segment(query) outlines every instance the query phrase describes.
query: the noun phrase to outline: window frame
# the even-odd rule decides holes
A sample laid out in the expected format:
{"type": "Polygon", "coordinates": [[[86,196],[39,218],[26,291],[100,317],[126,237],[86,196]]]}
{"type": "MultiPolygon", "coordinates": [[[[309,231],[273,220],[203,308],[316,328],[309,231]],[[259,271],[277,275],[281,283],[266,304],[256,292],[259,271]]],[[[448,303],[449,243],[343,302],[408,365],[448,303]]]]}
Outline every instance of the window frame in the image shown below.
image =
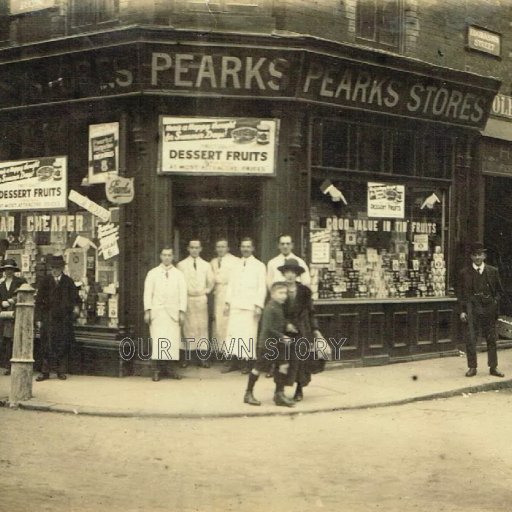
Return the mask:
{"type": "Polygon", "coordinates": [[[107,25],[107,26],[119,22],[119,0],[111,0],[113,3],[113,17],[108,19],[100,20],[100,11],[98,8],[98,3],[102,0],[71,0],[69,11],[69,21],[71,30],[78,30],[89,27],[99,27],[107,25]],[[82,21],[83,18],[76,13],[76,5],[80,3],[82,6],[85,1],[91,4],[94,12],[94,21],[82,21]]]}

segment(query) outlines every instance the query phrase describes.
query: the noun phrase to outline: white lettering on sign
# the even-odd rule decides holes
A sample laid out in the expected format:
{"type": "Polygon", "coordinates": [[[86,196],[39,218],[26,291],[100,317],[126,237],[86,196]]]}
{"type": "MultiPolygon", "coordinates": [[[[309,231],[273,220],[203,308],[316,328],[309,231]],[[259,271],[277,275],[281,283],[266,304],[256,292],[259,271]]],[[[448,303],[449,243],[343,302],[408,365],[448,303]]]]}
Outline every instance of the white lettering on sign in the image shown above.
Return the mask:
{"type": "Polygon", "coordinates": [[[287,59],[251,56],[218,56],[183,53],[172,54],[165,52],[153,52],[151,59],[151,85],[168,87],[169,82],[174,87],[193,89],[224,89],[272,91],[280,91],[284,86],[284,75],[289,66],[287,59]]]}
{"type": "Polygon", "coordinates": [[[485,30],[477,28],[473,26],[468,26],[468,48],[476,50],[496,56],[500,56],[501,52],[501,35],[485,30]]]}
{"type": "Polygon", "coordinates": [[[506,117],[508,118],[512,118],[512,97],[500,94],[497,94],[493,102],[492,107],[492,114],[496,116],[506,117]]]}
{"type": "Polygon", "coordinates": [[[31,215],[26,217],[26,228],[27,232],[78,232],[83,231],[84,220],[82,215],[31,215]]]}

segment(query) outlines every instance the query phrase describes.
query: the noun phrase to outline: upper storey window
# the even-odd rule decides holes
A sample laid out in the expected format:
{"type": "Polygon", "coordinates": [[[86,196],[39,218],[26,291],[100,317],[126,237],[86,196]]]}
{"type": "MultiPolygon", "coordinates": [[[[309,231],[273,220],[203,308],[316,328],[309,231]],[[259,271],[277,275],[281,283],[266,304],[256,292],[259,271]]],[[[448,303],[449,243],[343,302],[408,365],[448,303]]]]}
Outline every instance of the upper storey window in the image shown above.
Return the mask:
{"type": "Polygon", "coordinates": [[[72,0],[71,5],[71,23],[73,27],[81,27],[85,26],[96,25],[107,22],[111,22],[117,20],[118,16],[119,3],[118,0],[72,0]]]}
{"type": "Polygon", "coordinates": [[[356,19],[357,38],[363,40],[381,48],[399,51],[403,31],[402,6],[402,0],[358,0],[357,4],[356,19]]]}

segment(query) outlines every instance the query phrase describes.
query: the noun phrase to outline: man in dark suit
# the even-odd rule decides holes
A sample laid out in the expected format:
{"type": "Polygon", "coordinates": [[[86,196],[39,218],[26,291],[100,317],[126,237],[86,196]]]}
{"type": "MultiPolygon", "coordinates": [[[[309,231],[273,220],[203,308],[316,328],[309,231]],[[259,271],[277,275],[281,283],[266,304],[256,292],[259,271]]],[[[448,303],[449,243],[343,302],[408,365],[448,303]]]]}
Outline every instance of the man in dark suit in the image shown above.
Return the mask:
{"type": "MultiPolygon", "coordinates": [[[[27,281],[20,277],[15,276],[15,273],[20,271],[14,259],[6,259],[0,269],[4,274],[4,278],[0,284],[0,299],[1,311],[14,311],[16,302],[16,290],[27,281]]],[[[3,353],[5,360],[5,370],[4,375],[10,375],[11,371],[11,367],[10,360],[12,355],[14,328],[14,319],[4,319],[0,321],[0,335],[2,339],[3,353]]]]}
{"type": "Polygon", "coordinates": [[[488,352],[488,365],[490,369],[490,374],[497,377],[505,377],[497,368],[498,364],[496,344],[497,337],[495,325],[498,315],[498,306],[500,297],[503,293],[503,289],[497,268],[485,264],[486,251],[482,243],[474,243],[470,248],[469,253],[471,260],[471,264],[465,267],[460,274],[458,295],[460,306],[460,321],[467,323],[469,331],[466,342],[466,347],[468,366],[467,377],[474,377],[477,372],[477,357],[476,348],[479,329],[486,339],[488,352]]]}
{"type": "Polygon", "coordinates": [[[35,379],[39,382],[49,379],[51,370],[56,369],[58,379],[64,380],[68,377],[66,375],[67,357],[70,345],[74,337],[74,316],[78,313],[79,301],[78,290],[71,278],[62,272],[66,264],[62,256],[53,256],[50,261],[51,269],[51,275],[45,276],[39,288],[36,298],[36,312],[41,323],[41,339],[43,360],[41,374],[35,379]]]}

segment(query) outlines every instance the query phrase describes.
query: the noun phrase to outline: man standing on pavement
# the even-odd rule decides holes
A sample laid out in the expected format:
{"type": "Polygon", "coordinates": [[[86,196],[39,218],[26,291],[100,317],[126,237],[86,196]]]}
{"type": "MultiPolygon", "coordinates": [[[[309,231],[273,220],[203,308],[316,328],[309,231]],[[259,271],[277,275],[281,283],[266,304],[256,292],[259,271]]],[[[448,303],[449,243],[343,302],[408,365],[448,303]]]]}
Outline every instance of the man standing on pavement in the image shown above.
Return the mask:
{"type": "Polygon", "coordinates": [[[231,254],[227,239],[220,238],[216,243],[215,249],[217,257],[211,260],[211,264],[214,276],[214,328],[213,337],[216,346],[212,347],[216,350],[218,357],[222,356],[221,347],[226,346],[226,334],[228,317],[224,314],[225,310],[226,295],[227,287],[234,270],[239,262],[239,259],[231,254]]]}
{"type": "MultiPolygon", "coordinates": [[[[27,281],[24,278],[15,276],[15,273],[20,271],[14,259],[6,259],[0,269],[4,274],[4,278],[0,283],[0,299],[1,311],[14,311],[16,302],[16,292],[19,287],[27,281]]],[[[11,365],[10,360],[12,356],[14,328],[14,319],[4,319],[0,321],[0,333],[3,351],[3,355],[5,359],[5,370],[4,375],[10,375],[11,371],[11,365]]]]}
{"type": "Polygon", "coordinates": [[[43,360],[41,373],[35,380],[39,382],[50,378],[50,373],[54,368],[57,373],[57,377],[62,380],[66,379],[67,358],[71,344],[74,339],[74,319],[79,313],[79,300],[78,290],[71,278],[63,273],[65,262],[63,256],[52,256],[50,260],[51,274],[44,277],[36,296],[36,310],[40,319],[42,352],[43,360]]]}
{"type": "Polygon", "coordinates": [[[486,251],[482,243],[476,243],[471,246],[469,253],[471,264],[467,266],[461,271],[459,281],[459,302],[461,310],[460,317],[461,321],[468,324],[468,335],[466,341],[466,347],[468,366],[467,377],[474,377],[477,373],[477,357],[476,348],[479,330],[486,339],[488,352],[488,365],[490,369],[490,374],[497,377],[505,377],[498,369],[498,364],[496,344],[497,337],[495,325],[498,317],[498,304],[503,291],[498,269],[485,263],[486,251]]]}
{"type": "Polygon", "coordinates": [[[226,301],[225,314],[229,316],[227,327],[226,344],[231,353],[227,356],[232,359],[222,373],[226,373],[237,370],[240,366],[242,360],[242,373],[247,374],[249,370],[249,360],[254,360],[256,356],[256,347],[259,321],[262,313],[266,296],[266,274],[265,265],[253,256],[255,248],[253,240],[249,238],[243,238],[240,247],[242,256],[228,284],[226,295],[226,301]]]}
{"type": "Polygon", "coordinates": [[[293,253],[294,244],[291,236],[287,234],[283,234],[278,237],[278,247],[280,254],[269,261],[267,265],[267,286],[270,291],[271,285],[275,282],[281,282],[286,280],[283,275],[278,269],[285,264],[285,260],[292,258],[298,261],[300,265],[305,271],[296,279],[304,285],[310,287],[311,279],[307,264],[300,258],[293,253]]]}
{"type": "MultiPolygon", "coordinates": [[[[149,325],[152,348],[151,358],[153,362],[153,381],[159,381],[163,365],[161,361],[171,361],[174,366],[178,364],[180,354],[181,336],[181,327],[185,320],[185,314],[187,310],[187,286],[183,274],[173,264],[173,249],[165,246],[161,251],[160,256],[161,264],[149,271],[146,277],[144,287],[144,320],[149,325]]],[[[179,380],[181,376],[171,367],[168,374],[171,378],[179,380]]]]}
{"type": "MultiPolygon", "coordinates": [[[[184,275],[188,291],[187,311],[183,328],[184,338],[182,342],[182,349],[186,351],[185,356],[181,364],[183,368],[187,367],[190,353],[204,350],[209,351],[208,320],[208,294],[212,291],[214,284],[213,272],[210,264],[200,257],[202,246],[200,240],[190,240],[188,247],[189,256],[178,263],[178,268],[184,275]]],[[[207,368],[211,367],[208,361],[198,357],[200,366],[207,368]]]]}

